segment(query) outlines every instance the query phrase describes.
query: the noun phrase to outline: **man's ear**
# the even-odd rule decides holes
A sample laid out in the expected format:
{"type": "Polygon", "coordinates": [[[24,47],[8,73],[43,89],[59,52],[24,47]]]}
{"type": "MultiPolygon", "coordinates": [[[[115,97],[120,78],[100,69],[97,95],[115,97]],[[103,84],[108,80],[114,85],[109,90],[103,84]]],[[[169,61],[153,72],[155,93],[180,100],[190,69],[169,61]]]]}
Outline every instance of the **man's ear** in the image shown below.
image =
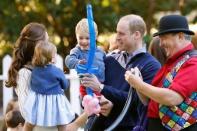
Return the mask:
{"type": "Polygon", "coordinates": [[[138,39],[142,37],[140,32],[139,31],[135,31],[134,36],[135,39],[138,39]]]}
{"type": "Polygon", "coordinates": [[[178,36],[180,40],[183,40],[185,38],[184,33],[180,32],[179,34],[178,32],[178,36]]]}

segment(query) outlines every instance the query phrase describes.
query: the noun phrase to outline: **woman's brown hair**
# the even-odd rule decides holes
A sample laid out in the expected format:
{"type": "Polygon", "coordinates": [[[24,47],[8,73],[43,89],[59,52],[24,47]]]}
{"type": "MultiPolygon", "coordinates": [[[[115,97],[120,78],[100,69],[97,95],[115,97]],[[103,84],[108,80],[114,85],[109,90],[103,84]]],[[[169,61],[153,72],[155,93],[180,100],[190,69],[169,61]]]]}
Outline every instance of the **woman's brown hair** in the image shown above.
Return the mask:
{"type": "Polygon", "coordinates": [[[6,82],[6,86],[9,87],[16,87],[17,85],[17,81],[18,71],[26,64],[30,63],[32,59],[34,53],[34,49],[38,41],[43,40],[43,41],[47,39],[46,33],[46,29],[44,25],[37,23],[29,23],[23,28],[18,39],[17,40],[14,47],[13,54],[13,58],[12,63],[9,69],[8,74],[8,79],[6,82]]]}
{"type": "Polygon", "coordinates": [[[161,65],[165,65],[163,64],[165,63],[167,58],[165,50],[161,47],[160,46],[160,38],[158,37],[154,37],[150,43],[149,48],[148,50],[150,54],[154,56],[160,63],[161,65]]]}

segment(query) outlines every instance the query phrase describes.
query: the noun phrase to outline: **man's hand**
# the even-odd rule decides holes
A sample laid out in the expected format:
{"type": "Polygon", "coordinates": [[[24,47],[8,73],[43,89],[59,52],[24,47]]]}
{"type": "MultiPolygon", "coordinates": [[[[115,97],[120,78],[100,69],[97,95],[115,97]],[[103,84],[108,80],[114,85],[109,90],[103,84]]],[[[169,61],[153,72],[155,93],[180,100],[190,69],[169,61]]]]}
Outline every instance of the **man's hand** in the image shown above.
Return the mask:
{"type": "Polygon", "coordinates": [[[99,101],[101,108],[100,114],[102,114],[104,116],[108,116],[110,113],[113,107],[113,103],[107,99],[102,95],[100,98],[100,103],[99,101]]]}
{"type": "Polygon", "coordinates": [[[81,83],[83,86],[91,88],[92,90],[100,92],[102,90],[100,88],[101,84],[95,75],[91,74],[93,75],[88,74],[84,74],[82,80],[81,78],[81,83]]]}

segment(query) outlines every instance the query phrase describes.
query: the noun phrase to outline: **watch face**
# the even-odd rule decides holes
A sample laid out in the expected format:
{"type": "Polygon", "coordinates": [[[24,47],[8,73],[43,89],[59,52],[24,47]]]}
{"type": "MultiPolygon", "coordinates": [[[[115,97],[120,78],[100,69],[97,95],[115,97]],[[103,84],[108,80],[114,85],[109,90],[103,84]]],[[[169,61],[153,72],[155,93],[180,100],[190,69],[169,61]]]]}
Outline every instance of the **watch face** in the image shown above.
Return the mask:
{"type": "Polygon", "coordinates": [[[103,90],[104,86],[102,83],[99,88],[102,90],[103,90]]]}
{"type": "Polygon", "coordinates": [[[78,74],[79,78],[82,78],[86,76],[87,77],[93,77],[93,75],[89,74],[80,74],[82,73],[78,74]]]}
{"type": "Polygon", "coordinates": [[[82,74],[78,74],[79,78],[83,78],[85,76],[82,74]]]}

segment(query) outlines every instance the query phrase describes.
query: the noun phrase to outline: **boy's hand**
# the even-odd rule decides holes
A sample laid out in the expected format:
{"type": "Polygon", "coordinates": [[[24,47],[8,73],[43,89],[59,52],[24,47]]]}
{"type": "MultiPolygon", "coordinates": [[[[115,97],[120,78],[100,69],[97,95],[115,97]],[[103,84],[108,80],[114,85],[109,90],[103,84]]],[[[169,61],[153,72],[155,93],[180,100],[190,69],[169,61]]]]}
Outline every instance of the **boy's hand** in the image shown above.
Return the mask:
{"type": "Polygon", "coordinates": [[[79,60],[78,64],[86,64],[87,61],[84,59],[80,60],[79,60]]]}

